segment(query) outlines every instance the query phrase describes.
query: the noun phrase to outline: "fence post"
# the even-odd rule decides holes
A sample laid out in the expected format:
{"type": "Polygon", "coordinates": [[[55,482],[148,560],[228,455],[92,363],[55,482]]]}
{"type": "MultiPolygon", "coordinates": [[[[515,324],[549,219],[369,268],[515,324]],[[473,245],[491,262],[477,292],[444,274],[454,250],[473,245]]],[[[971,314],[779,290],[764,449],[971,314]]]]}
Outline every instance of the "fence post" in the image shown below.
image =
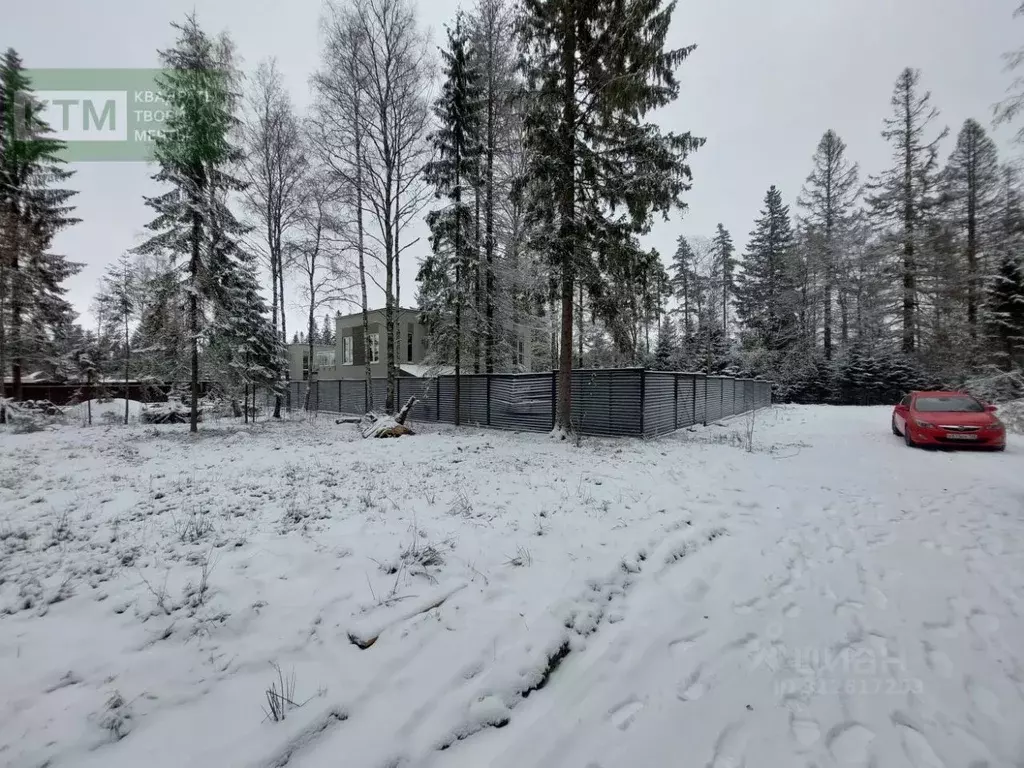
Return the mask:
{"type": "Polygon", "coordinates": [[[691,424],[696,425],[696,375],[690,375],[691,385],[691,394],[692,398],[691,417],[691,424]]]}
{"type": "Polygon", "coordinates": [[[338,395],[337,400],[339,413],[343,412],[342,407],[342,381],[340,378],[337,383],[338,383],[338,395]]]}
{"type": "Polygon", "coordinates": [[[678,414],[678,387],[679,375],[677,372],[674,376],[674,430],[678,430],[679,427],[678,422],[679,421],[678,414]]]}
{"type": "Polygon", "coordinates": [[[492,374],[486,374],[486,425],[491,426],[491,384],[492,374]]]}
{"type": "Polygon", "coordinates": [[[440,400],[441,402],[440,390],[441,376],[439,375],[435,377],[435,381],[436,419],[438,421],[440,421],[440,400]]]}
{"type": "Polygon", "coordinates": [[[640,369],[640,417],[639,432],[640,436],[645,436],[644,422],[646,403],[646,369],[640,369]]]}
{"type": "Polygon", "coordinates": [[[557,402],[557,378],[558,370],[552,370],[551,391],[551,414],[552,430],[555,430],[557,414],[556,412],[557,402]]]}
{"type": "Polygon", "coordinates": [[[703,426],[707,426],[708,420],[708,401],[707,397],[708,391],[708,378],[706,373],[704,376],[704,403],[705,407],[704,411],[703,426]]]}
{"type": "Polygon", "coordinates": [[[725,379],[721,377],[719,386],[720,394],[720,418],[724,418],[726,415],[724,409],[724,383],[725,379]]]}

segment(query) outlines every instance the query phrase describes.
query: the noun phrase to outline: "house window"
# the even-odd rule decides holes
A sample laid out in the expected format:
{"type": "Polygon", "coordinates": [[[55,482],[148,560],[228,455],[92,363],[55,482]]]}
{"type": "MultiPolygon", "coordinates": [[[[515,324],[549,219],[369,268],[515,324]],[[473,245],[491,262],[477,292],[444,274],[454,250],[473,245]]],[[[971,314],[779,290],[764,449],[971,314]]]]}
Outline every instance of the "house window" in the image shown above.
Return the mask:
{"type": "Polygon", "coordinates": [[[413,324],[408,324],[407,337],[407,362],[412,363],[413,361],[413,342],[414,328],[413,324]]]}
{"type": "Polygon", "coordinates": [[[353,336],[346,336],[342,338],[342,364],[347,365],[351,365],[353,362],[353,336]]]}
{"type": "Polygon", "coordinates": [[[308,352],[304,351],[302,355],[302,380],[308,380],[309,376],[309,357],[308,352]]]}
{"type": "Polygon", "coordinates": [[[316,370],[323,368],[335,368],[335,350],[322,350],[315,353],[316,370]]]}
{"type": "Polygon", "coordinates": [[[369,335],[370,357],[370,363],[379,363],[379,333],[374,333],[369,335]]]}

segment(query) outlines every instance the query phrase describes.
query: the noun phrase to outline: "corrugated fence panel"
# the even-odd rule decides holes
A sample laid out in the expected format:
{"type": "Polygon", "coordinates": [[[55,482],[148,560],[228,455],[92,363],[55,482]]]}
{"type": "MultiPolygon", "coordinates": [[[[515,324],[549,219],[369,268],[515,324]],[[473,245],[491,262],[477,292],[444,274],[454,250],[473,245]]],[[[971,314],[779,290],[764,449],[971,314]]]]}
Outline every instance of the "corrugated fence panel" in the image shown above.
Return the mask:
{"type": "Polygon", "coordinates": [[[644,382],[644,436],[655,436],[673,431],[676,427],[676,376],[672,373],[664,373],[646,372],[644,382]]]}
{"type": "MultiPolygon", "coordinates": [[[[771,405],[771,382],[713,377],[687,373],[643,372],[639,369],[574,370],[572,417],[574,427],[584,434],[608,436],[656,436],[680,428],[711,421],[771,405]]],[[[469,375],[461,377],[461,424],[543,432],[551,429],[554,388],[557,384],[556,373],[469,375]]],[[[419,400],[412,410],[412,420],[454,422],[454,376],[443,376],[435,379],[399,378],[396,383],[395,409],[401,408],[411,395],[419,400]]],[[[315,382],[311,388],[309,409],[332,413],[362,414],[366,409],[366,386],[363,380],[350,379],[315,382]]],[[[308,382],[290,381],[286,395],[293,409],[303,409],[308,382]]],[[[372,379],[373,409],[382,411],[385,405],[386,379],[372,379]]]]}
{"type": "Polygon", "coordinates": [[[436,379],[403,377],[397,380],[398,394],[396,408],[402,408],[410,397],[416,396],[417,400],[410,413],[412,420],[431,421],[436,421],[436,379]]]}
{"type": "Polygon", "coordinates": [[[447,376],[443,376],[436,379],[437,389],[437,403],[439,407],[439,415],[438,420],[447,423],[454,423],[454,400],[455,382],[454,377],[447,376]]]}
{"type": "MultiPolygon", "coordinates": [[[[572,424],[580,432],[586,434],[609,435],[617,434],[613,431],[611,420],[612,406],[611,378],[606,371],[572,371],[572,424]]],[[[555,394],[557,399],[558,386],[556,381],[555,394]]]]}
{"type": "Polygon", "coordinates": [[[641,397],[639,371],[617,370],[582,370],[572,372],[572,421],[575,428],[583,434],[610,436],[640,435],[641,397]]]}
{"type": "Polygon", "coordinates": [[[707,421],[710,422],[716,421],[722,417],[722,383],[721,379],[714,377],[707,377],[707,421]]]}
{"type": "Polygon", "coordinates": [[[703,424],[707,422],[708,416],[707,402],[708,384],[707,376],[697,375],[694,380],[696,403],[696,412],[695,423],[703,424]]]}
{"type": "Polygon", "coordinates": [[[365,380],[350,380],[352,379],[338,382],[340,386],[340,408],[343,413],[352,414],[362,414],[366,412],[366,387],[365,380]]]}
{"type": "Polygon", "coordinates": [[[755,407],[759,408],[768,407],[771,405],[771,382],[763,381],[754,382],[756,386],[755,407]]]}
{"type": "Polygon", "coordinates": [[[461,425],[487,425],[487,375],[467,375],[462,377],[460,397],[460,407],[461,425]]]}
{"type": "Polygon", "coordinates": [[[372,410],[379,412],[385,411],[387,382],[386,378],[375,378],[371,380],[372,398],[372,410]]]}
{"type": "Polygon", "coordinates": [[[643,404],[641,378],[644,373],[640,370],[611,371],[611,393],[612,405],[610,422],[615,435],[642,435],[642,412],[643,404]]]}
{"type": "Polygon", "coordinates": [[[552,428],[552,374],[523,374],[521,375],[496,375],[492,377],[491,388],[491,426],[499,428],[545,432],[552,428]]]}
{"type": "Polygon", "coordinates": [[[322,412],[335,413],[340,413],[339,381],[321,381],[317,382],[318,404],[317,410],[322,412]]]}
{"type": "Polygon", "coordinates": [[[687,427],[697,423],[695,409],[694,377],[686,374],[676,374],[678,382],[677,417],[677,423],[679,428],[687,427]]]}
{"type": "Polygon", "coordinates": [[[574,371],[572,377],[573,396],[572,401],[573,424],[582,434],[613,436],[642,435],[642,420],[641,371],[637,369],[620,369],[616,370],[590,370],[574,371]]]}

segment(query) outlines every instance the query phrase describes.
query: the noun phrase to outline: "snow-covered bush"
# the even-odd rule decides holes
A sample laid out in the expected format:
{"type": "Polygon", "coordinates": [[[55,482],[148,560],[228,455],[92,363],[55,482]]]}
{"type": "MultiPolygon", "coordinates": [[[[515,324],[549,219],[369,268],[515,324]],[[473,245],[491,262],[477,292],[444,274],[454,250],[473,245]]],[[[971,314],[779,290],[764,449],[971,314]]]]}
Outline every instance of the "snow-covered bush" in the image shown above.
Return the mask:
{"type": "Polygon", "coordinates": [[[1020,399],[999,405],[998,414],[1001,421],[1005,424],[1008,431],[1020,434],[1024,434],[1024,399],[1020,399]]]}

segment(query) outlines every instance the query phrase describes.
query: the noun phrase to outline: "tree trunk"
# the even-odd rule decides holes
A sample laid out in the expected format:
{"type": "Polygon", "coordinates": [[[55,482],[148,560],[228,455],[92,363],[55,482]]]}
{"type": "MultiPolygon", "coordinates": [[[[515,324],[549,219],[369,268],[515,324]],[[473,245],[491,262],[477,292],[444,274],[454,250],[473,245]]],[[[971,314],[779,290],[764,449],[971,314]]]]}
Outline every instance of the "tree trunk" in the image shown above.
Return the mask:
{"type": "Polygon", "coordinates": [[[198,277],[202,231],[197,201],[193,201],[191,244],[190,277],[191,285],[188,302],[188,317],[190,337],[191,363],[190,388],[191,395],[190,412],[190,433],[197,433],[198,429],[199,371],[198,342],[198,277]]]}
{"type": "Polygon", "coordinates": [[[7,353],[6,324],[3,319],[6,317],[7,295],[7,257],[4,251],[8,246],[0,244],[0,398],[7,397],[6,386],[6,367],[7,353]]]}
{"type": "Polygon", "coordinates": [[[364,377],[366,396],[366,411],[373,411],[372,367],[370,354],[367,287],[365,261],[365,245],[363,199],[362,131],[361,125],[360,104],[357,93],[354,105],[354,114],[353,129],[355,160],[355,175],[357,242],[358,266],[360,278],[364,367],[364,377]]]}
{"type": "Polygon", "coordinates": [[[485,314],[481,311],[483,303],[483,287],[481,277],[481,260],[480,256],[481,246],[481,182],[480,163],[479,158],[475,161],[474,182],[474,244],[473,248],[474,258],[473,272],[474,276],[474,311],[475,315],[473,347],[474,363],[474,373],[478,375],[481,371],[482,357],[482,349],[480,325],[480,318],[485,314]]]}
{"type": "Polygon", "coordinates": [[[576,58],[577,52],[575,6],[569,2],[563,10],[562,48],[560,52],[562,63],[562,112],[559,130],[560,146],[558,190],[559,233],[557,238],[561,273],[561,337],[555,429],[567,434],[572,431],[571,395],[573,336],[573,312],[575,265],[575,211],[576,163],[575,146],[578,105],[576,99],[576,58]]]}
{"type": "Polygon", "coordinates": [[[912,113],[910,101],[910,93],[908,89],[905,96],[904,200],[903,275],[902,273],[903,295],[902,317],[903,321],[902,338],[902,351],[907,354],[915,352],[916,308],[916,268],[914,243],[915,227],[915,210],[913,198],[913,155],[911,148],[913,137],[912,113]]]}
{"type": "Polygon", "coordinates": [[[23,282],[21,278],[19,258],[20,241],[19,236],[19,223],[15,215],[15,229],[10,262],[11,308],[10,333],[10,342],[12,385],[12,395],[14,400],[19,401],[23,400],[22,377],[22,343],[21,334],[23,310],[22,296],[23,288],[23,282]]]}
{"type": "MultiPolygon", "coordinates": [[[[127,426],[129,422],[130,364],[130,347],[129,324],[129,315],[127,310],[124,315],[125,345],[125,405],[124,422],[127,426]]],[[[127,274],[126,276],[126,284],[127,282],[127,274]]]]}
{"type": "Polygon", "coordinates": [[[488,49],[487,118],[485,165],[485,204],[484,208],[485,228],[485,282],[486,308],[485,343],[486,373],[493,373],[495,365],[495,344],[494,311],[495,289],[494,262],[494,177],[495,131],[494,57],[493,52],[494,40],[493,30],[488,29],[488,49]]]}
{"type": "MultiPolygon", "coordinates": [[[[978,332],[978,258],[977,235],[977,186],[975,176],[975,166],[976,159],[972,153],[967,171],[967,240],[966,249],[968,277],[967,282],[967,310],[969,331],[972,342],[977,340],[978,332]]],[[[975,344],[971,344],[970,357],[974,359],[977,355],[975,344]]]]}
{"type": "Polygon", "coordinates": [[[577,333],[577,343],[578,351],[576,363],[576,367],[583,368],[583,363],[584,346],[583,341],[584,322],[583,309],[584,298],[583,291],[583,285],[581,280],[579,287],[578,302],[576,307],[577,333]]]}

